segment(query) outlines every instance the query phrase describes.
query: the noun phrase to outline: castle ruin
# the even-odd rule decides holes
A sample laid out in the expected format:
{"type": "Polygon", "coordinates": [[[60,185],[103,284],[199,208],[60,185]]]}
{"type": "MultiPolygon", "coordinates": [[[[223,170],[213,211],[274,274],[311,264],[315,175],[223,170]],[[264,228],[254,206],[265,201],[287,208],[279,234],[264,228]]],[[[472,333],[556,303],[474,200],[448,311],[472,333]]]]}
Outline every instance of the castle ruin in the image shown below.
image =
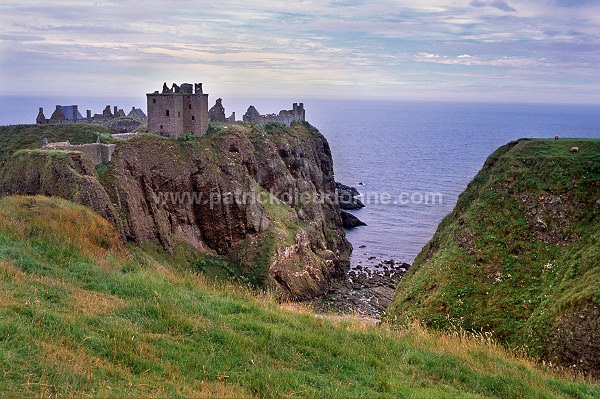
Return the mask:
{"type": "Polygon", "coordinates": [[[69,142],[70,141],[49,143],[47,139],[44,139],[42,149],[47,150],[55,150],[75,152],[80,152],[87,155],[95,166],[111,162],[113,152],[115,151],[116,144],[106,144],[98,142],[78,145],[74,145],[69,142]]]}
{"type": "Polygon", "coordinates": [[[271,114],[261,115],[254,106],[251,105],[243,116],[243,121],[255,123],[260,125],[264,125],[268,123],[281,123],[289,127],[294,122],[301,121],[305,121],[305,112],[303,103],[293,103],[293,107],[292,110],[282,110],[277,114],[271,114]]]}
{"type": "MultiPolygon", "coordinates": [[[[127,114],[116,106],[112,110],[110,105],[106,106],[101,114],[92,114],[91,110],[87,110],[85,118],[80,112],[77,105],[64,106],[58,105],[48,120],[45,116],[43,108],[39,108],[35,123],[40,125],[49,124],[84,123],[109,125],[112,131],[117,133],[130,132],[144,122],[148,123],[148,132],[166,137],[177,137],[187,134],[202,136],[208,129],[209,122],[235,123],[235,111],[227,118],[221,98],[217,99],[214,106],[208,109],[208,94],[203,94],[202,83],[189,84],[184,82],[180,87],[174,83],[169,88],[165,82],[162,88],[162,92],[147,93],[147,106],[148,116],[140,109],[132,107],[131,111],[127,114]]],[[[263,125],[270,123],[279,123],[289,126],[294,122],[305,121],[304,103],[293,103],[292,110],[282,110],[277,114],[260,114],[254,106],[250,105],[243,117],[243,121],[263,125]]]]}
{"type": "Polygon", "coordinates": [[[218,98],[214,106],[208,111],[209,121],[212,122],[225,122],[232,123],[236,122],[235,117],[235,111],[228,117],[226,117],[225,110],[222,104],[222,99],[218,98]]]}
{"type": "Polygon", "coordinates": [[[209,122],[208,111],[208,94],[204,94],[202,90],[202,83],[197,83],[193,85],[188,83],[184,83],[179,86],[174,83],[170,89],[164,82],[161,94],[157,91],[147,94],[148,126],[148,132],[170,137],[178,137],[185,134],[191,134],[199,136],[203,135],[207,131],[209,122]]]}
{"type": "Polygon", "coordinates": [[[67,106],[57,105],[50,118],[46,119],[42,106],[40,108],[36,120],[36,124],[44,125],[45,124],[53,125],[69,123],[78,123],[101,124],[108,122],[114,119],[123,118],[128,118],[136,120],[143,123],[147,121],[147,117],[141,109],[133,107],[127,116],[124,111],[116,106],[114,106],[114,114],[111,110],[110,105],[107,105],[101,114],[95,114],[92,116],[91,110],[86,110],[86,117],[82,116],[78,109],[78,105],[73,105],[67,106]]]}

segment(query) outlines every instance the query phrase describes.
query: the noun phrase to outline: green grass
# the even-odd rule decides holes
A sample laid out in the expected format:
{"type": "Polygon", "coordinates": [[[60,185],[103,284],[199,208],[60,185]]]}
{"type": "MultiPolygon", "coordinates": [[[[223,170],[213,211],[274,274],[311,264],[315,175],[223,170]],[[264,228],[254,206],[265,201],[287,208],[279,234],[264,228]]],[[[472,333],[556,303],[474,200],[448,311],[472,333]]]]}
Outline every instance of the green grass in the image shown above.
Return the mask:
{"type": "MultiPolygon", "coordinates": [[[[400,321],[417,319],[431,327],[446,329],[458,326],[468,330],[492,332],[497,339],[530,355],[543,357],[556,361],[566,361],[553,339],[558,332],[558,325],[570,315],[600,308],[600,206],[596,203],[600,198],[600,140],[561,139],[556,140],[521,140],[502,147],[489,157],[483,168],[460,197],[454,211],[442,222],[433,238],[422,250],[408,274],[402,279],[389,312],[389,319],[400,321]],[[574,146],[580,147],[580,152],[572,153],[568,150],[574,146]]],[[[593,331],[587,333],[577,325],[570,325],[573,335],[599,334],[593,331]]],[[[573,348],[578,357],[586,357],[586,346],[573,348]]],[[[597,366],[591,365],[586,369],[593,372],[597,366]]],[[[558,345],[571,344],[565,340],[558,345]]]]}
{"type": "Polygon", "coordinates": [[[268,295],[261,295],[235,284],[210,281],[196,272],[192,264],[185,266],[190,254],[184,246],[169,255],[152,246],[126,248],[110,224],[87,209],[59,199],[39,197],[3,197],[0,204],[0,397],[46,396],[147,397],[365,397],[450,398],[598,398],[600,387],[568,374],[538,368],[529,361],[518,358],[482,337],[469,337],[463,333],[445,334],[430,332],[417,325],[396,331],[387,326],[370,326],[353,319],[327,315],[316,318],[306,306],[278,303],[268,295]]]}
{"type": "Polygon", "coordinates": [[[112,142],[112,137],[109,131],[106,127],[98,125],[78,124],[65,124],[63,125],[22,125],[0,126],[0,163],[8,158],[15,151],[21,149],[39,149],[43,144],[44,137],[50,142],[59,142],[68,140],[73,144],[94,143],[100,134],[102,142],[112,142]]]}

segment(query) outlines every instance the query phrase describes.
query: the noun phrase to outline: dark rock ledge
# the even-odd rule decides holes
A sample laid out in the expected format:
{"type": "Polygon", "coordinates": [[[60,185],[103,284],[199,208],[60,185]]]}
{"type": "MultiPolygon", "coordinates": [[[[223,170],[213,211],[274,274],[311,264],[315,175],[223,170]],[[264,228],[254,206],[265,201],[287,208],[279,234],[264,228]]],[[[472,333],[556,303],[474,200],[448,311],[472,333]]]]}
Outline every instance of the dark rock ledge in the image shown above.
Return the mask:
{"type": "Polygon", "coordinates": [[[360,196],[360,194],[356,188],[352,187],[336,182],[335,184],[338,195],[340,209],[345,210],[354,210],[364,208],[365,206],[360,200],[355,197],[360,196]]]}
{"type": "Polygon", "coordinates": [[[336,182],[335,184],[338,201],[339,202],[340,212],[344,229],[351,229],[360,226],[366,226],[366,223],[363,222],[354,215],[344,211],[345,210],[358,210],[366,206],[357,198],[360,194],[356,188],[352,187],[336,182]]]}
{"type": "Polygon", "coordinates": [[[345,211],[340,211],[343,227],[345,229],[350,229],[361,226],[367,226],[367,224],[363,222],[355,216],[345,211]]]}

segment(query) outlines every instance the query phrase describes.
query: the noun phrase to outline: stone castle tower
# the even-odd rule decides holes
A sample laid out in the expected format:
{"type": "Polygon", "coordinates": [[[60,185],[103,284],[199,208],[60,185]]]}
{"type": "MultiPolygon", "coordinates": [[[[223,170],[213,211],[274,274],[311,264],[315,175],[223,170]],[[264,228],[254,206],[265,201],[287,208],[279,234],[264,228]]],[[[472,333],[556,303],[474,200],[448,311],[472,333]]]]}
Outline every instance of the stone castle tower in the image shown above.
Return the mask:
{"type": "Polygon", "coordinates": [[[209,122],[208,113],[208,94],[204,94],[202,90],[202,83],[191,84],[185,83],[180,86],[175,84],[170,88],[164,83],[162,93],[156,92],[147,95],[148,127],[149,133],[154,133],[169,137],[178,137],[185,134],[191,134],[200,136],[207,132],[209,122]]]}

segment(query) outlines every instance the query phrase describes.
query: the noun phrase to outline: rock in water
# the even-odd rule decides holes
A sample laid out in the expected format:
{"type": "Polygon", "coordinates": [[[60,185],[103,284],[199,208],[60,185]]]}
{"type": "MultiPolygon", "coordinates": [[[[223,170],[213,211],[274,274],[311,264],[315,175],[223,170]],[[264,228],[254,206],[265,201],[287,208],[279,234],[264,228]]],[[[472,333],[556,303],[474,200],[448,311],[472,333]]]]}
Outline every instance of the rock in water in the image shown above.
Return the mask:
{"type": "Polygon", "coordinates": [[[345,229],[351,229],[360,226],[368,226],[363,222],[355,216],[347,212],[343,211],[341,211],[342,222],[345,229]]]}
{"type": "Polygon", "coordinates": [[[361,209],[366,206],[358,199],[354,197],[361,195],[356,188],[352,187],[336,182],[336,188],[340,209],[349,210],[361,209]]]}

